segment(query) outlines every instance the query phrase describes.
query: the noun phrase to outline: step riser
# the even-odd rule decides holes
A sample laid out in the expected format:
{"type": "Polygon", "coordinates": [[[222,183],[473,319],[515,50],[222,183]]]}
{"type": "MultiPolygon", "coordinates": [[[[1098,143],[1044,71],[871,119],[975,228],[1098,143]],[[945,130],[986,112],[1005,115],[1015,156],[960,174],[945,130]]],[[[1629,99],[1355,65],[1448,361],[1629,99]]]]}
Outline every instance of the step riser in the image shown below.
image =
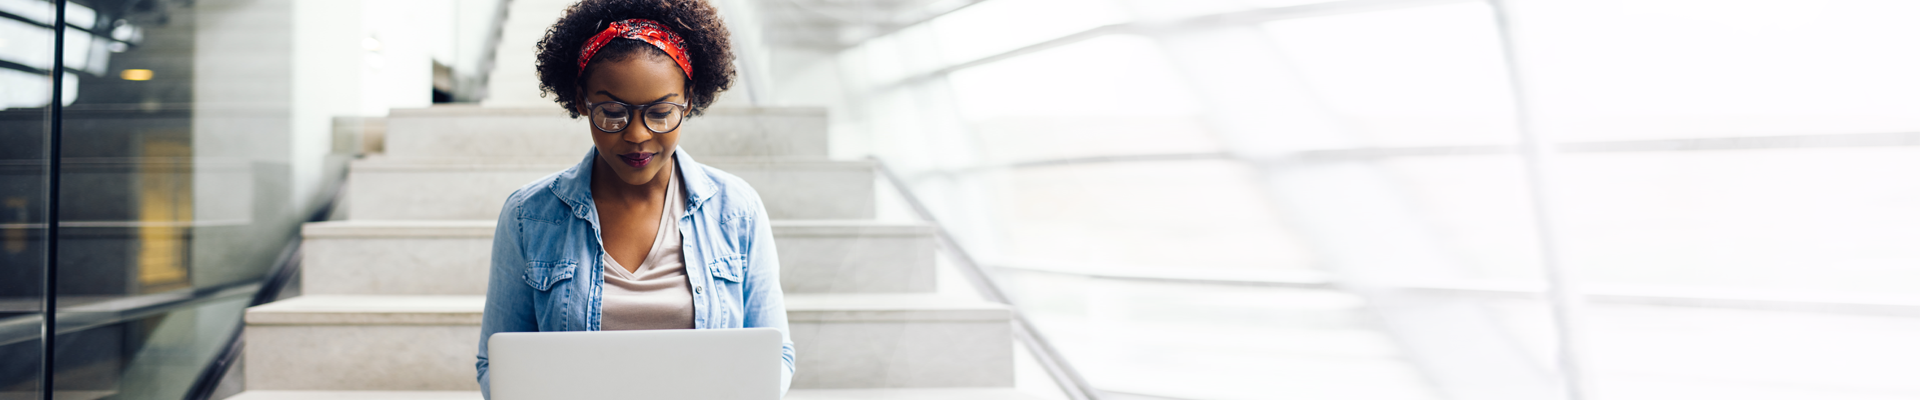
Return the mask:
{"type": "MultiPolygon", "coordinates": [[[[431,158],[577,158],[590,146],[593,131],[583,119],[572,119],[557,107],[536,109],[470,110],[457,108],[448,110],[397,110],[387,119],[386,155],[396,159],[431,158]]],[[[710,109],[706,115],[687,119],[680,128],[679,145],[699,157],[778,157],[824,159],[828,156],[826,115],[822,109],[710,109]]]]}
{"type": "MultiPolygon", "coordinates": [[[[413,168],[373,167],[357,162],[350,173],[348,197],[348,216],[357,220],[492,220],[497,218],[501,206],[512,192],[528,183],[568,167],[564,165],[518,168],[413,168]]],[[[777,219],[870,219],[874,217],[874,171],[869,163],[848,162],[844,163],[747,164],[709,164],[740,177],[760,194],[770,216],[777,219]]]]}
{"type": "MultiPolygon", "coordinates": [[[[798,389],[790,390],[784,399],[791,400],[1040,400],[1044,398],[1009,387],[993,388],[916,388],[798,389]]],[[[228,399],[232,400],[482,400],[482,393],[477,391],[246,391],[228,399]]]]}
{"type": "MultiPolygon", "coordinates": [[[[480,329],[475,326],[343,325],[313,326],[250,325],[247,332],[246,376],[248,390],[478,390],[473,367],[480,329]]],[[[789,324],[799,360],[792,388],[983,387],[1013,386],[1011,330],[1006,320],[994,321],[829,322],[796,322],[789,324]]]]}
{"type": "Polygon", "coordinates": [[[796,343],[797,365],[792,387],[796,389],[926,387],[1005,387],[1014,385],[1011,324],[1004,322],[942,322],[883,323],[844,322],[838,323],[791,323],[791,335],[796,343]]]}
{"type": "Polygon", "coordinates": [[[781,228],[775,227],[775,239],[781,264],[782,289],[788,293],[842,293],[931,292],[935,291],[934,239],[930,232],[917,235],[871,236],[820,236],[784,234],[781,228]]]}
{"type": "Polygon", "coordinates": [[[479,330],[475,325],[447,326],[337,325],[323,326],[263,326],[249,325],[245,334],[246,388],[250,390],[479,390],[474,369],[479,330]]]}
{"type": "Polygon", "coordinates": [[[301,289],[303,294],[469,295],[485,295],[492,244],[490,238],[307,238],[302,243],[301,289]]]}
{"type": "MultiPolygon", "coordinates": [[[[313,224],[303,244],[302,291],[307,294],[462,295],[485,295],[493,228],[487,225],[447,232],[447,236],[398,236],[364,228],[359,237],[326,232],[326,223],[313,224]]],[[[934,243],[930,228],[915,226],[875,233],[852,229],[789,228],[775,224],[775,239],[778,246],[783,291],[790,293],[849,293],[932,292],[934,288],[934,243]]]]}
{"type": "Polygon", "coordinates": [[[347,217],[358,220],[489,220],[497,218],[500,208],[511,193],[526,184],[555,171],[542,169],[466,171],[451,170],[431,171],[364,170],[356,163],[347,182],[347,217]]]}
{"type": "Polygon", "coordinates": [[[774,219],[873,219],[876,215],[875,209],[877,172],[870,162],[821,163],[743,163],[737,164],[715,162],[707,164],[737,176],[746,182],[760,195],[770,217],[774,219]]]}

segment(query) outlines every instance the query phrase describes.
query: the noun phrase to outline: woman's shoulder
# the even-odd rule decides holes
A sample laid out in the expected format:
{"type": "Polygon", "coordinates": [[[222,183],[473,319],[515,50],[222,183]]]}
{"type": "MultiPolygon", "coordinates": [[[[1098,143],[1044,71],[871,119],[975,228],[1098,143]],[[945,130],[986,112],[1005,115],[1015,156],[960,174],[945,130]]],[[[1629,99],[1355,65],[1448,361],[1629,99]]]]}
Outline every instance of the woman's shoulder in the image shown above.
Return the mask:
{"type": "Polygon", "coordinates": [[[570,169],[556,172],[530,182],[517,189],[509,195],[501,209],[501,219],[513,218],[557,221],[570,214],[570,207],[552,190],[556,183],[566,178],[570,169]]]}
{"type": "Polygon", "coordinates": [[[728,215],[756,215],[764,211],[762,201],[756,190],[743,179],[729,172],[686,158],[682,168],[689,183],[688,191],[698,196],[703,195],[708,196],[708,206],[716,207],[728,215]],[[704,187],[695,187],[690,185],[700,185],[704,187]]]}

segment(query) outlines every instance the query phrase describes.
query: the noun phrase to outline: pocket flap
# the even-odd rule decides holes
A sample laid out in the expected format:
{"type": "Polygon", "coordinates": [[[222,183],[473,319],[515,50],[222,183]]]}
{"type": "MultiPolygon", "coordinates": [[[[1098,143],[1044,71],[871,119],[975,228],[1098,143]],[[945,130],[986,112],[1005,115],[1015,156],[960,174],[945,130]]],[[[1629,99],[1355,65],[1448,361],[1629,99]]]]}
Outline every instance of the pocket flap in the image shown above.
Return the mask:
{"type": "Polygon", "coordinates": [[[548,291],[557,283],[573,277],[574,269],[572,264],[564,263],[529,262],[528,267],[523,277],[524,281],[530,286],[539,291],[548,291]]]}
{"type": "Polygon", "coordinates": [[[743,275],[743,269],[745,265],[745,260],[744,256],[736,255],[731,255],[718,258],[708,263],[708,269],[709,273],[713,278],[726,280],[733,282],[741,282],[743,275]]]}

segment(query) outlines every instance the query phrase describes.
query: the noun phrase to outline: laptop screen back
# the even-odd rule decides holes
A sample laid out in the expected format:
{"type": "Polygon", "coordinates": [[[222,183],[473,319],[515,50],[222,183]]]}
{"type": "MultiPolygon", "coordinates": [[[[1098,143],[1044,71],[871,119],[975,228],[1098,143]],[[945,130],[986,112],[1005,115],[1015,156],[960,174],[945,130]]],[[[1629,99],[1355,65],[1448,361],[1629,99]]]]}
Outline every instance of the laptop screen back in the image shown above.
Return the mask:
{"type": "Polygon", "coordinates": [[[781,345],[779,331],[769,328],[742,329],[617,331],[585,332],[496,333],[489,338],[490,397],[495,400],[556,399],[669,399],[776,400],[780,397],[781,345]]]}

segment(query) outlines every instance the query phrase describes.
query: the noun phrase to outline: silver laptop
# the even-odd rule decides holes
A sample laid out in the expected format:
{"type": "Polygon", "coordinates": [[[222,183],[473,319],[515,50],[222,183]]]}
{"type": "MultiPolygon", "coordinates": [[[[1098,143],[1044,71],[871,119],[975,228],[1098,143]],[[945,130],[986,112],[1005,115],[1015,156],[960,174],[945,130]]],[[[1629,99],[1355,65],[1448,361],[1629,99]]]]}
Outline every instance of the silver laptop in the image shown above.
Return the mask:
{"type": "Polygon", "coordinates": [[[778,330],[767,328],[738,329],[512,333],[496,333],[489,338],[490,395],[493,400],[554,399],[668,399],[773,400],[780,398],[781,338],[778,330]]]}

